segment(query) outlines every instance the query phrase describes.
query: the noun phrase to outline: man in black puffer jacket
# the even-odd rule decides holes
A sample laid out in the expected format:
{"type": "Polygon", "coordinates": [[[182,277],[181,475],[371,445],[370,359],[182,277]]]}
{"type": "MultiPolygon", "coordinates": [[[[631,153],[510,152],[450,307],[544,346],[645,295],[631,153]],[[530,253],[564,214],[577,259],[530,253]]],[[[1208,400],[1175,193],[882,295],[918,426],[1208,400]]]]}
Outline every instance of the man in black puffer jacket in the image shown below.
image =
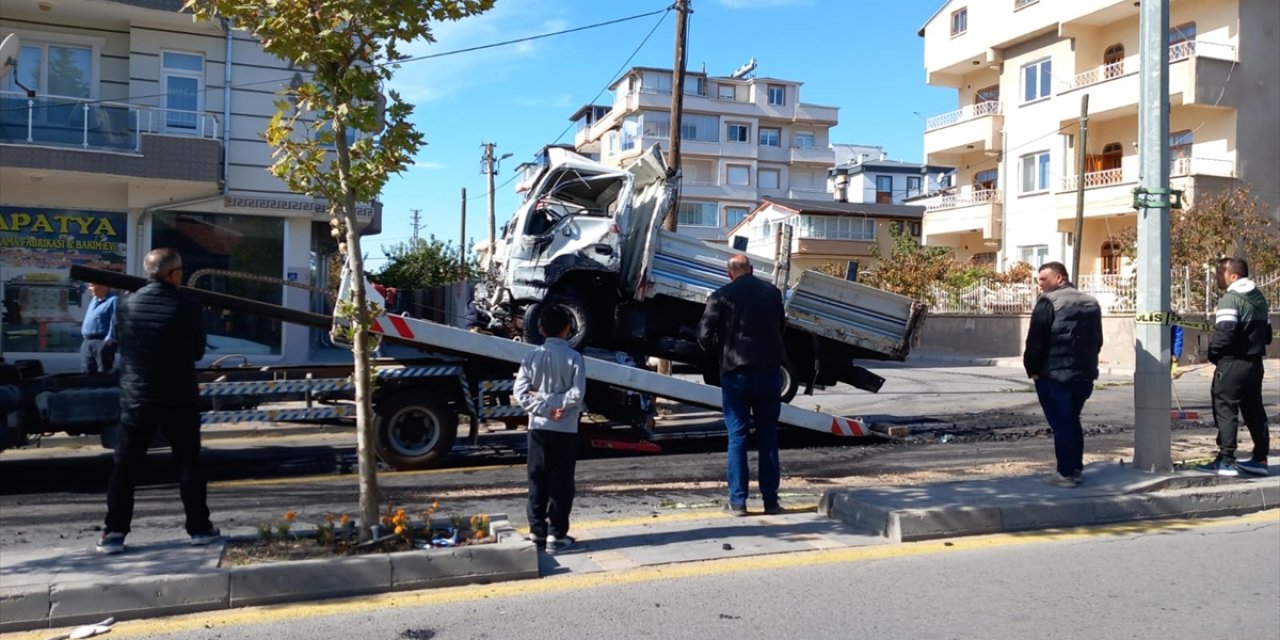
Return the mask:
{"type": "Polygon", "coordinates": [[[1074,487],[1083,480],[1083,436],[1080,414],[1098,376],[1098,359],[1103,342],[1100,307],[1096,299],[1077,290],[1069,280],[1066,267],[1060,262],[1049,262],[1039,268],[1038,281],[1043,292],[1033,309],[1023,359],[1026,373],[1035,383],[1037,395],[1053,434],[1057,471],[1046,479],[1048,483],[1060,487],[1074,487]]]}
{"type": "Polygon", "coordinates": [[[121,408],[120,428],[114,455],[114,467],[108,486],[108,507],[104,530],[97,547],[104,554],[122,553],[132,519],[137,475],[144,462],[148,448],[157,430],[164,434],[180,473],[180,493],[186,516],[185,527],[193,545],[207,545],[218,539],[221,533],[211,524],[207,501],[207,485],[199,466],[200,428],[195,363],[203,357],[206,338],[202,306],[179,291],[183,270],[181,257],[174,249],[162,248],[147,253],[143,266],[150,282],[120,302],[116,318],[116,339],[119,344],[121,408]]]}

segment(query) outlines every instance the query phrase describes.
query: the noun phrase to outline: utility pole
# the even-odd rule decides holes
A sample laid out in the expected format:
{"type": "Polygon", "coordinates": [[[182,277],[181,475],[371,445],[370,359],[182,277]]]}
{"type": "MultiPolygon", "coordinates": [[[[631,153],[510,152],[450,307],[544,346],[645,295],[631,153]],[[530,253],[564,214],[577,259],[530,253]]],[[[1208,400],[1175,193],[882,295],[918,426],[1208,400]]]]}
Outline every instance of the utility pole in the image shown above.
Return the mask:
{"type": "Polygon", "coordinates": [[[461,190],[460,241],[460,272],[465,278],[470,276],[467,272],[466,218],[467,212],[467,200],[466,189],[464,186],[461,190]]]}
{"type": "Polygon", "coordinates": [[[1135,329],[1136,370],[1134,379],[1135,433],[1134,468],[1147,472],[1166,472],[1171,470],[1171,423],[1170,330],[1165,324],[1152,322],[1149,314],[1170,311],[1170,212],[1173,196],[1169,189],[1169,157],[1168,142],[1169,114],[1168,45],[1169,17],[1168,0],[1143,0],[1140,5],[1140,91],[1138,108],[1140,177],[1134,203],[1137,210],[1137,309],[1139,317],[1135,329]]]}
{"type": "Polygon", "coordinates": [[[411,209],[412,217],[412,243],[415,247],[419,240],[419,232],[421,227],[420,222],[420,209],[411,209]]]}
{"type": "Polygon", "coordinates": [[[1083,225],[1085,181],[1086,171],[1088,128],[1088,103],[1089,95],[1086,93],[1081,96],[1081,110],[1079,126],[1079,134],[1077,142],[1077,174],[1076,197],[1076,213],[1073,248],[1073,261],[1071,273],[1076,283],[1080,282],[1080,271],[1083,225]]]}
{"type": "Polygon", "coordinates": [[[495,143],[482,143],[485,152],[482,158],[482,172],[486,174],[487,178],[488,210],[488,226],[486,264],[490,261],[494,251],[496,231],[494,175],[496,174],[494,152],[495,143]]]}
{"type": "MultiPolygon", "coordinates": [[[[669,133],[668,170],[671,177],[680,173],[680,160],[681,126],[685,80],[687,27],[688,16],[692,12],[690,8],[690,0],[676,0],[675,7],[677,14],[673,71],[673,84],[669,133]]],[[[664,228],[671,231],[677,231],[678,206],[670,212],[664,223],[664,228]]]]}

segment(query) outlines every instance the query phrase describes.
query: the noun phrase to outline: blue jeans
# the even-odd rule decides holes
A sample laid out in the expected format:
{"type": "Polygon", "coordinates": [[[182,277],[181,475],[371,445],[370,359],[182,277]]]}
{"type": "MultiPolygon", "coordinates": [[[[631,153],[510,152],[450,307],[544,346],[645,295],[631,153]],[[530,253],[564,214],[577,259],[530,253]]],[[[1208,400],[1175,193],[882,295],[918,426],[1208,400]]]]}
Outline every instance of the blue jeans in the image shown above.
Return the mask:
{"type": "Polygon", "coordinates": [[[1082,471],[1084,446],[1080,417],[1084,404],[1093,392],[1093,380],[1078,380],[1062,382],[1041,378],[1035,381],[1037,396],[1053,434],[1054,446],[1057,463],[1057,472],[1063,476],[1070,476],[1082,471]]]}
{"type": "Polygon", "coordinates": [[[781,404],[781,378],[778,368],[761,369],[739,369],[721,377],[723,411],[728,433],[728,453],[727,476],[730,504],[736,507],[745,505],[748,493],[749,475],[747,455],[749,430],[754,422],[759,453],[758,470],[758,484],[765,506],[778,506],[778,490],[780,479],[777,427],[781,404]]]}

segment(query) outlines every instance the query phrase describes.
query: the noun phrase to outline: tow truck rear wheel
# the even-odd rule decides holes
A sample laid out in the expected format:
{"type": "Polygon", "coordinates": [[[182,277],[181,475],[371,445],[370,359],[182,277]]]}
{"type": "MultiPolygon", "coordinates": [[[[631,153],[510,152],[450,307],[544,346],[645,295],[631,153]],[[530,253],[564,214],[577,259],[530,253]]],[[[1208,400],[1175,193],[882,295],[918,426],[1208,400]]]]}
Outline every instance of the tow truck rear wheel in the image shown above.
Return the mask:
{"type": "Polygon", "coordinates": [[[380,459],[397,470],[422,469],[437,466],[446,459],[456,439],[458,426],[458,415],[439,402],[420,398],[421,392],[405,390],[378,403],[375,408],[376,422],[375,450],[380,459]]]}

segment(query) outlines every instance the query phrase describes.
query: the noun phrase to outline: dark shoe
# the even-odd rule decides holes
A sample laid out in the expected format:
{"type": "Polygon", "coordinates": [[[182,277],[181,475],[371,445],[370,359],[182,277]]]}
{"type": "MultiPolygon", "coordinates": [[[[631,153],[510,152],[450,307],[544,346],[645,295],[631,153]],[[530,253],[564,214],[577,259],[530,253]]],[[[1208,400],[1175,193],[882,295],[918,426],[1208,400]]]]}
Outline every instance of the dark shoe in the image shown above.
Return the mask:
{"type": "Polygon", "coordinates": [[[1194,469],[1199,472],[1208,473],[1222,477],[1236,477],[1239,475],[1236,462],[1224,459],[1221,456],[1206,464],[1196,465],[1194,469]]]}
{"type": "Polygon", "coordinates": [[[1074,488],[1079,485],[1079,481],[1075,479],[1075,476],[1064,476],[1057,472],[1055,472],[1045,478],[1045,482],[1052,486],[1063,488],[1074,488]]]}
{"type": "Polygon", "coordinates": [[[784,513],[785,511],[780,504],[766,504],[764,508],[764,513],[767,515],[778,515],[784,513]]]}
{"type": "Polygon", "coordinates": [[[546,540],[546,553],[550,555],[574,549],[576,544],[576,539],[570,536],[557,537],[553,535],[549,535],[546,540]]]}
{"type": "Polygon", "coordinates": [[[1260,460],[1253,460],[1237,462],[1235,467],[1242,473],[1254,476],[1265,476],[1269,475],[1269,469],[1267,459],[1264,458],[1260,460]]]}
{"type": "Polygon", "coordinates": [[[191,546],[207,546],[217,541],[222,537],[219,529],[215,527],[205,532],[191,535],[190,540],[191,546]]]}
{"type": "Polygon", "coordinates": [[[123,553],[124,547],[125,534],[104,531],[96,545],[96,550],[101,553],[108,555],[114,555],[123,553]]]}
{"type": "Polygon", "coordinates": [[[726,503],[725,510],[735,517],[740,517],[747,516],[748,514],[745,504],[737,505],[730,503],[726,503]]]}
{"type": "Polygon", "coordinates": [[[532,542],[537,550],[545,550],[547,547],[547,536],[539,536],[531,533],[526,536],[526,540],[532,542]]]}
{"type": "Polygon", "coordinates": [[[1083,474],[1081,470],[1076,472],[1069,477],[1077,484],[1083,483],[1083,474]]]}

